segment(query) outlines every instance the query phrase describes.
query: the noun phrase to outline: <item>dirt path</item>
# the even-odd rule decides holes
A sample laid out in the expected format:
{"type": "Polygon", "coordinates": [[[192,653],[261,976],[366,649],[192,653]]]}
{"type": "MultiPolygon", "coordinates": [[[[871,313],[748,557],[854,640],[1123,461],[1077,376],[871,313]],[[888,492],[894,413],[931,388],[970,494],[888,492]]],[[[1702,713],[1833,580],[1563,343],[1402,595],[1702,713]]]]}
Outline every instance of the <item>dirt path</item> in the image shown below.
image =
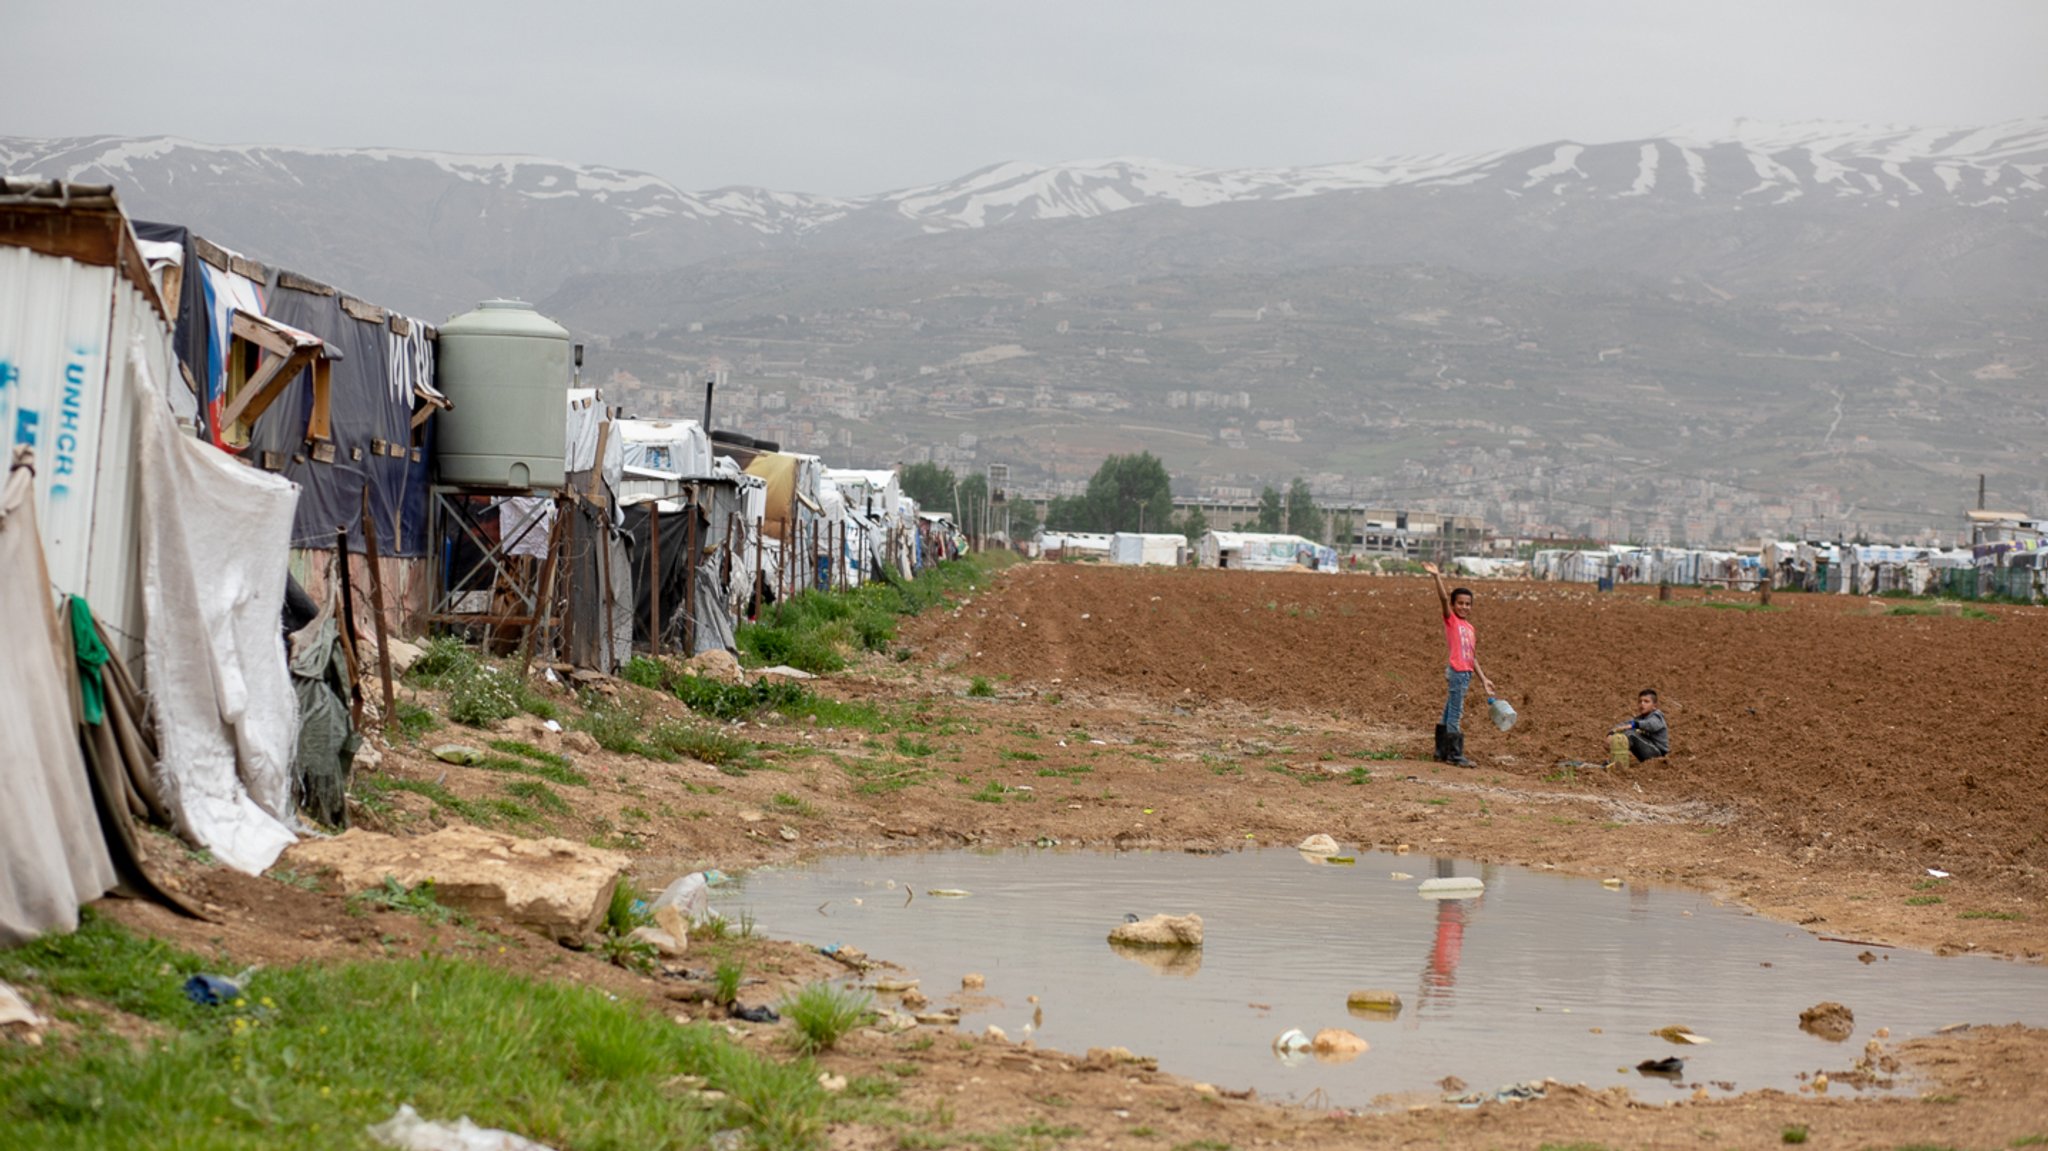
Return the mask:
{"type": "MultiPolygon", "coordinates": [[[[500,733],[570,754],[589,784],[553,787],[571,813],[523,827],[631,849],[646,885],[697,867],[741,868],[840,851],[1034,843],[1214,848],[1293,842],[1320,831],[1352,844],[1703,888],[1821,935],[2038,962],[2048,955],[2042,864],[2048,861],[2048,609],[1996,608],[1997,620],[1889,616],[1867,601],[1781,595],[1770,613],[1534,584],[1480,585],[1476,615],[1483,659],[1525,718],[1506,736],[1467,720],[1472,771],[1427,762],[1428,730],[1441,701],[1440,633],[1433,594],[1422,580],[1028,565],[965,604],[907,625],[908,659],[880,658],[813,686],[850,706],[842,723],[792,722],[774,714],[733,731],[764,746],[771,769],[732,774],[586,750],[524,718],[500,733]],[[1559,760],[1598,759],[1603,732],[1645,684],[1662,690],[1675,734],[1672,760],[1616,772],[1560,768],[1559,760]]],[[[1769,1091],[1654,1108],[1620,1093],[1556,1085],[1542,1101],[1461,1109],[1437,1104],[1361,1117],[1233,1099],[1130,1064],[985,1039],[861,1033],[824,1061],[833,1070],[892,1081],[926,1146],[1263,1146],[1767,1146],[1805,1125],[1814,1145],[2002,1147],[2048,1131],[2048,1031],[1979,1027],[1886,1047],[1921,1084],[1918,1097],[1871,1100],[1769,1091]]],[[[225,911],[226,926],[183,924],[138,908],[122,913],[141,927],[259,959],[363,957],[436,945],[415,926],[345,917],[334,898],[189,868],[186,881],[225,911]]],[[[507,948],[500,962],[641,994],[666,1013],[703,1014],[668,980],[646,980],[548,946],[507,948]]],[[[503,796],[505,774],[447,765],[404,745],[386,754],[385,777],[437,782],[465,800],[503,796]]],[[[803,948],[764,945],[749,964],[767,979],[760,996],[836,969],[803,948]]],[[[395,791],[373,821],[403,835],[458,818],[424,795],[395,791]]],[[[859,1123],[834,1133],[836,1147],[898,1146],[900,1129],[859,1123]]],[[[621,686],[657,718],[676,701],[621,686]]],[[[443,728],[422,745],[475,734],[443,728]]]]}

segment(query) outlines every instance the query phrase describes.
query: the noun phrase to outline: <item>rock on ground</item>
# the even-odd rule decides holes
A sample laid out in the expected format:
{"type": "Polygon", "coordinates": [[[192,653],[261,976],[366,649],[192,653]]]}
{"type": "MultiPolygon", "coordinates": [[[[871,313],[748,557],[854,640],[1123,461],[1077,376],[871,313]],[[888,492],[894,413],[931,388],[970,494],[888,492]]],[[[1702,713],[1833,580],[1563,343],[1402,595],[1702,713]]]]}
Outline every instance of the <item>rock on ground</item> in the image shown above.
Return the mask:
{"type": "Polygon", "coordinates": [[[410,888],[431,879],[438,902],[477,916],[502,918],[563,942],[581,943],[600,926],[616,884],[629,862],[628,856],[557,838],[530,840],[466,826],[453,826],[422,837],[406,839],[354,829],[332,838],[299,842],[286,853],[294,866],[328,872],[350,893],[380,885],[387,876],[410,888]]]}
{"type": "Polygon", "coordinates": [[[744,675],[738,662],[732,653],[718,648],[699,653],[686,661],[684,665],[686,671],[700,677],[728,683],[744,683],[744,675]]]}
{"type": "Polygon", "coordinates": [[[1111,943],[1139,946],[1174,947],[1201,947],[1203,943],[1203,921],[1198,914],[1179,916],[1157,914],[1147,919],[1119,925],[1108,934],[1111,943]]]}
{"type": "Polygon", "coordinates": [[[1848,1039],[1854,1033],[1854,1018],[1852,1010],[1842,1004],[1832,1001],[1825,1001],[1801,1012],[1799,1025],[1802,1029],[1826,1039],[1838,1042],[1848,1039]]]}

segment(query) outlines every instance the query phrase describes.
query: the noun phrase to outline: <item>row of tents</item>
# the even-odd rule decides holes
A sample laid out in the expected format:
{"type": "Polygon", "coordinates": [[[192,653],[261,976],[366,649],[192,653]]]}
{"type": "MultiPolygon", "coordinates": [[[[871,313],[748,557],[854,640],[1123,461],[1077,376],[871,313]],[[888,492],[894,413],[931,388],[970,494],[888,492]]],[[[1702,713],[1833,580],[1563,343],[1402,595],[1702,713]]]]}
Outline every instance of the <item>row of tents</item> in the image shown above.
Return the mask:
{"type": "Polygon", "coordinates": [[[1616,545],[1603,548],[1537,550],[1527,561],[1471,558],[1454,561],[1460,571],[1483,578],[1528,578],[1604,585],[1661,584],[1755,589],[1767,582],[1774,588],[1851,595],[1903,592],[1914,595],[1940,594],[1972,599],[1999,596],[2023,600],[2048,598],[2048,552],[2035,539],[2017,539],[1950,548],[1767,540],[1756,552],[1616,545]]]}
{"type": "Polygon", "coordinates": [[[203,915],[153,880],[142,825],[159,825],[243,872],[263,872],[298,835],[347,822],[345,791],[371,701],[360,690],[396,638],[442,628],[519,638],[526,658],[613,672],[639,647],[693,652],[732,647],[739,619],[801,592],[906,577],[965,548],[951,520],[904,497],[893,472],[844,469],[690,421],[633,420],[565,378],[562,488],[484,491],[437,482],[436,431],[455,404],[440,388],[437,326],[289,270],[262,264],[179,226],[131,222],[109,188],[0,178],[0,429],[9,450],[0,503],[0,593],[11,642],[0,649],[0,828],[0,946],[75,925],[78,906],[115,887],[203,915]]]}
{"type": "Polygon", "coordinates": [[[1296,570],[1336,572],[1340,565],[1336,550],[1297,535],[1210,530],[1191,546],[1186,536],[1176,533],[1086,533],[1040,529],[1028,549],[1033,555],[1054,560],[1081,560],[1123,565],[1182,566],[1261,571],[1296,570]]]}

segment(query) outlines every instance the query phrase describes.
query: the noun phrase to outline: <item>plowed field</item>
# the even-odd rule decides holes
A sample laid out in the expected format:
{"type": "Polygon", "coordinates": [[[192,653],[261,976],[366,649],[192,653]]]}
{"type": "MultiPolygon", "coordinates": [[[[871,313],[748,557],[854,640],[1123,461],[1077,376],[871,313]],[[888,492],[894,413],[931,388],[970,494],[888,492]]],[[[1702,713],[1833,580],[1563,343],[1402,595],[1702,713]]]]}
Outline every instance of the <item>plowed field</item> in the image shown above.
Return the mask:
{"type": "MultiPolygon", "coordinates": [[[[1601,594],[1574,584],[1475,584],[1480,661],[1522,717],[1505,735],[1468,707],[1466,748],[1486,778],[1514,777],[1535,787],[1570,776],[1573,790],[1616,791],[1658,803],[1700,802],[1733,810],[1746,827],[1806,855],[1860,853],[1863,866],[1918,874],[1925,866],[2013,884],[2038,900],[2048,853],[2048,609],[1995,607],[1992,620],[1958,615],[1890,615],[1897,601],[1779,593],[1765,611],[1752,598],[1679,591],[1663,603],[1647,588],[1601,594]],[[1637,688],[1659,690],[1674,739],[1671,758],[1618,773],[1560,770],[1559,761],[1603,759],[1606,727],[1629,715],[1637,688]]],[[[996,593],[920,627],[968,673],[1151,699],[1165,713],[1236,704],[1259,710],[1310,712],[1373,732],[1393,731],[1408,754],[1425,760],[1444,694],[1442,625],[1429,580],[1283,573],[1159,570],[1041,564],[1010,571],[996,593]]]]}

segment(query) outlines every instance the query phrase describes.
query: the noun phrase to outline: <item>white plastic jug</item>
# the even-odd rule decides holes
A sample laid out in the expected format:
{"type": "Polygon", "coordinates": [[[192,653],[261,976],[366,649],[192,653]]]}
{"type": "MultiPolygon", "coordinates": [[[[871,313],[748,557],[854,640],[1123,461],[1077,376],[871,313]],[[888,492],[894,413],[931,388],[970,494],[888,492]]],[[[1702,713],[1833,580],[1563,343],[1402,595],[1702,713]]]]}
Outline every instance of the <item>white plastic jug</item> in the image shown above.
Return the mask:
{"type": "Polygon", "coordinates": [[[1518,717],[1516,712],[1505,699],[1489,696],[1488,701],[1491,720],[1500,731],[1507,732],[1514,726],[1518,717]]]}

